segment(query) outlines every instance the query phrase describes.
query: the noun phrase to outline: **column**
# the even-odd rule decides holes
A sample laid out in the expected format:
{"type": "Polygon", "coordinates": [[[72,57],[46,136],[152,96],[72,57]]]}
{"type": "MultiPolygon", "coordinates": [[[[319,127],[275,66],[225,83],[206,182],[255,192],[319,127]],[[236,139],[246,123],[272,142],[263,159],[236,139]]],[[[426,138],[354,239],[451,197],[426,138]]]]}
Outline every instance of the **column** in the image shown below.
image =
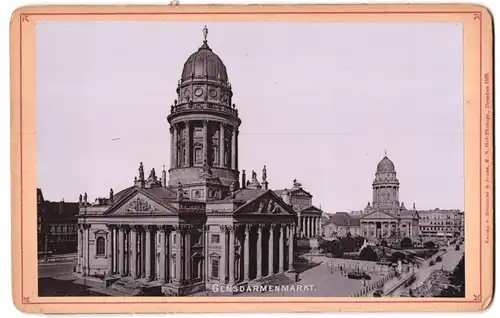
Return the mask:
{"type": "Polygon", "coordinates": [[[176,124],[172,124],[173,132],[173,146],[172,153],[173,163],[172,168],[174,168],[178,167],[179,163],[178,162],[178,130],[176,124]]]}
{"type": "Polygon", "coordinates": [[[203,225],[203,234],[204,242],[203,246],[204,254],[204,270],[203,277],[205,281],[208,281],[209,273],[209,263],[210,263],[208,251],[209,241],[209,234],[210,226],[208,225],[203,225]]]}
{"type": "Polygon", "coordinates": [[[171,154],[170,158],[171,160],[170,167],[173,168],[175,167],[174,162],[174,149],[176,142],[175,144],[174,135],[174,130],[172,126],[171,125],[169,132],[170,130],[170,134],[171,144],[170,142],[171,148],[171,154]]]}
{"type": "Polygon", "coordinates": [[[232,170],[236,170],[236,159],[237,161],[236,154],[236,141],[237,127],[235,126],[233,126],[232,134],[231,147],[231,168],[232,170]]]}
{"type": "Polygon", "coordinates": [[[234,239],[235,239],[234,234],[235,236],[235,227],[230,225],[229,230],[229,283],[230,285],[234,285],[234,281],[235,281],[234,277],[235,267],[234,269],[235,258],[234,239]]]}
{"type": "Polygon", "coordinates": [[[118,241],[119,237],[118,232],[118,228],[116,225],[113,229],[113,236],[114,254],[113,261],[114,265],[113,273],[119,273],[119,243],[118,241]]]}
{"type": "Polygon", "coordinates": [[[113,237],[112,232],[113,234],[113,226],[108,224],[107,226],[108,228],[108,232],[106,237],[107,241],[106,255],[107,257],[107,276],[111,275],[113,271],[113,237]]]}
{"type": "Polygon", "coordinates": [[[274,273],[274,232],[275,224],[271,224],[269,228],[269,237],[268,246],[269,251],[268,260],[268,276],[272,276],[274,273]]]}
{"type": "Polygon", "coordinates": [[[244,266],[244,281],[249,281],[249,265],[250,261],[249,256],[249,246],[250,236],[251,226],[246,224],[245,228],[244,247],[244,260],[243,258],[244,266]]]}
{"type": "Polygon", "coordinates": [[[319,220],[319,235],[322,236],[323,236],[322,222],[322,218],[320,215],[319,220]]]}
{"type": "Polygon", "coordinates": [[[120,226],[118,234],[118,242],[119,262],[119,274],[123,276],[124,276],[124,251],[124,230],[123,226],[120,226]]]}
{"type": "Polygon", "coordinates": [[[144,226],[146,238],[145,239],[145,258],[146,256],[145,265],[145,277],[148,281],[151,277],[151,227],[146,225],[147,226],[144,226]]]}
{"type": "Polygon", "coordinates": [[[165,282],[166,276],[166,268],[165,264],[166,254],[166,229],[165,227],[161,227],[159,232],[160,238],[160,258],[159,263],[160,267],[159,272],[159,279],[163,282],[165,282]]]}
{"type": "Polygon", "coordinates": [[[225,284],[226,268],[226,226],[220,226],[221,232],[221,236],[220,240],[221,244],[221,255],[219,267],[220,274],[219,275],[219,279],[222,284],[225,284]]]}
{"type": "Polygon", "coordinates": [[[314,217],[311,217],[311,235],[312,237],[316,236],[316,217],[312,216],[314,217]]]}
{"type": "Polygon", "coordinates": [[[262,277],[262,225],[258,225],[257,238],[257,275],[256,279],[261,279],[262,277]]]}
{"type": "Polygon", "coordinates": [[[130,230],[130,260],[131,258],[130,267],[131,277],[134,279],[138,278],[137,277],[137,228],[133,225],[130,230]]]}
{"type": "Polygon", "coordinates": [[[222,121],[220,124],[220,128],[219,147],[220,152],[219,155],[219,166],[224,168],[225,164],[225,129],[224,127],[225,125],[222,121]]]}
{"type": "Polygon", "coordinates": [[[288,254],[289,258],[288,263],[289,261],[288,269],[289,271],[293,271],[294,270],[293,265],[293,230],[292,226],[289,226],[288,233],[288,241],[289,247],[288,245],[289,251],[288,250],[289,256],[288,254]]]}
{"type": "Polygon", "coordinates": [[[176,231],[177,239],[176,243],[177,243],[176,264],[176,280],[178,283],[182,283],[182,261],[183,241],[183,235],[182,230],[179,226],[176,231]]]}
{"type": "Polygon", "coordinates": [[[316,217],[316,235],[319,236],[320,236],[321,232],[320,234],[321,231],[320,222],[320,217],[316,217]]]}
{"type": "Polygon", "coordinates": [[[184,249],[185,253],[184,257],[185,275],[184,273],[185,278],[188,282],[191,278],[191,227],[187,225],[186,229],[185,238],[185,244],[184,249]]]}
{"type": "Polygon", "coordinates": [[[304,220],[306,231],[306,237],[309,237],[311,232],[309,228],[310,224],[309,218],[310,217],[306,216],[305,215],[304,220]]]}
{"type": "Polygon", "coordinates": [[[203,139],[203,160],[210,164],[208,160],[208,123],[207,119],[202,121],[203,125],[203,134],[204,138],[203,139]]]}
{"type": "Polygon", "coordinates": [[[280,228],[279,247],[279,273],[283,273],[284,271],[284,234],[285,236],[284,230],[284,226],[283,224],[278,228],[280,228]]]}
{"type": "MultiPolygon", "coordinates": [[[[170,254],[169,264],[173,264],[172,265],[170,268],[169,277],[170,275],[170,281],[173,282],[176,280],[177,280],[176,272],[173,270],[177,268],[177,264],[176,263],[174,267],[173,261],[174,262],[173,254],[174,246],[174,237],[176,233],[176,229],[174,228],[172,228],[170,234],[169,251],[172,251],[171,256],[170,254]]],[[[177,261],[177,258],[174,260],[177,261]]],[[[178,254],[179,253],[175,254],[178,255],[178,254]]]]}
{"type": "Polygon", "coordinates": [[[77,229],[77,236],[78,241],[77,250],[77,272],[82,272],[82,268],[83,244],[83,231],[80,224],[78,224],[77,229]]]}
{"type": "Polygon", "coordinates": [[[298,216],[298,220],[297,224],[298,228],[298,233],[300,234],[302,230],[301,221],[302,220],[300,216],[298,216]]]}
{"type": "Polygon", "coordinates": [[[171,268],[170,270],[171,264],[170,260],[171,258],[171,253],[172,249],[170,232],[171,232],[170,228],[166,226],[165,227],[165,277],[165,282],[170,282],[171,276],[171,268]]]}
{"type": "Polygon", "coordinates": [[[191,144],[190,123],[189,121],[185,121],[185,133],[186,143],[185,145],[186,149],[185,164],[186,166],[190,166],[191,162],[191,144]]]}
{"type": "Polygon", "coordinates": [[[83,233],[82,231],[83,239],[83,261],[82,272],[85,277],[88,273],[88,241],[87,228],[87,224],[83,224],[83,233]]]}

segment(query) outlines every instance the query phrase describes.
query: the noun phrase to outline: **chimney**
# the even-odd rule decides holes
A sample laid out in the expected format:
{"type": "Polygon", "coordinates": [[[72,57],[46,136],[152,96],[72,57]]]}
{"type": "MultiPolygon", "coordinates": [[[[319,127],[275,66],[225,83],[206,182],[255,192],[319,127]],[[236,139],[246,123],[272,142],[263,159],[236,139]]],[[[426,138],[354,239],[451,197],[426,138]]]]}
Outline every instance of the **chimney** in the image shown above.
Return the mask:
{"type": "Polygon", "coordinates": [[[166,188],[166,172],[165,167],[163,164],[162,179],[162,187],[165,188],[166,188]]]}
{"type": "Polygon", "coordinates": [[[242,189],[246,188],[246,171],[244,170],[242,170],[242,189]]]}

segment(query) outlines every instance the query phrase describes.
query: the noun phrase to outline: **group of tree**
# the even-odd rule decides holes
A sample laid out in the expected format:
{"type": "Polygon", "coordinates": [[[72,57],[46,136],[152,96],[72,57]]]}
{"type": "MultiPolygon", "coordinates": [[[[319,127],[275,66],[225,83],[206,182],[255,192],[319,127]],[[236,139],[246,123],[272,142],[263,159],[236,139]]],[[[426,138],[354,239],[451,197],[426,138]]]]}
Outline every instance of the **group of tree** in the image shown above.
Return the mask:
{"type": "Polygon", "coordinates": [[[326,254],[335,257],[343,257],[344,253],[355,252],[359,251],[362,246],[364,242],[364,238],[357,236],[351,236],[349,233],[347,236],[338,238],[337,240],[327,241],[329,240],[324,240],[320,241],[319,245],[320,249],[323,249],[326,254]]]}
{"type": "Polygon", "coordinates": [[[368,261],[378,261],[378,255],[376,251],[370,246],[366,246],[366,247],[362,249],[359,255],[359,259],[361,260],[368,261]]]}
{"type": "Polygon", "coordinates": [[[449,286],[445,289],[441,291],[440,295],[437,297],[454,297],[452,298],[461,297],[465,297],[465,265],[464,261],[465,255],[463,255],[461,259],[450,276],[450,282],[449,286]]]}

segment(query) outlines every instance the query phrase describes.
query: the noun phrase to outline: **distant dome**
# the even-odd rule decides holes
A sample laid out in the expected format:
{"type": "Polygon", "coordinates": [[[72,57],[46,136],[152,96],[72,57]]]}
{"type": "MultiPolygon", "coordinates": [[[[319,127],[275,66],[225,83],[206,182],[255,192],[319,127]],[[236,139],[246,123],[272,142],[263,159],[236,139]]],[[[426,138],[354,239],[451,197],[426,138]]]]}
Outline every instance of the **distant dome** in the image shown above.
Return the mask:
{"type": "Polygon", "coordinates": [[[203,45],[199,48],[197,52],[193,53],[186,61],[183,68],[181,81],[191,78],[194,74],[194,77],[207,77],[213,79],[217,79],[227,83],[228,79],[226,67],[219,56],[213,52],[211,48],[208,45],[206,40],[204,40],[203,45]]]}
{"type": "Polygon", "coordinates": [[[386,156],[384,156],[384,158],[378,163],[377,168],[377,173],[395,172],[395,166],[393,162],[386,156]]]}

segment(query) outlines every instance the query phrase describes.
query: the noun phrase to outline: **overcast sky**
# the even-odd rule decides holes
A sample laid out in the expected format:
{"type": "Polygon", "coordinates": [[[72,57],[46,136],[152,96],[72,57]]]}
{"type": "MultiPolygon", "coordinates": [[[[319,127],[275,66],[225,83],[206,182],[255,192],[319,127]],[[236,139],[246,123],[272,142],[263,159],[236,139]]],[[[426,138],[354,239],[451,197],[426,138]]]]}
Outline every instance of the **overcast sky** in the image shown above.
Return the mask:
{"type": "Polygon", "coordinates": [[[126,22],[43,21],[36,24],[37,182],[47,200],[77,201],[80,193],[87,192],[90,200],[132,185],[141,160],[147,172],[154,167],[157,172],[170,163],[169,126],[166,119],[176,95],[175,90],[185,61],[202,43],[202,28],[207,23],[209,46],[224,60],[242,122],[239,143],[239,169],[255,170],[260,180],[262,165],[266,165],[271,189],[290,188],[295,177],[313,194],[313,203],[329,213],[363,209],[372,198],[372,183],[377,164],[386,152],[395,165],[400,183],[400,198],[409,209],[415,201],[417,209],[464,208],[463,152],[462,25],[457,23],[270,23],[126,22]]]}

